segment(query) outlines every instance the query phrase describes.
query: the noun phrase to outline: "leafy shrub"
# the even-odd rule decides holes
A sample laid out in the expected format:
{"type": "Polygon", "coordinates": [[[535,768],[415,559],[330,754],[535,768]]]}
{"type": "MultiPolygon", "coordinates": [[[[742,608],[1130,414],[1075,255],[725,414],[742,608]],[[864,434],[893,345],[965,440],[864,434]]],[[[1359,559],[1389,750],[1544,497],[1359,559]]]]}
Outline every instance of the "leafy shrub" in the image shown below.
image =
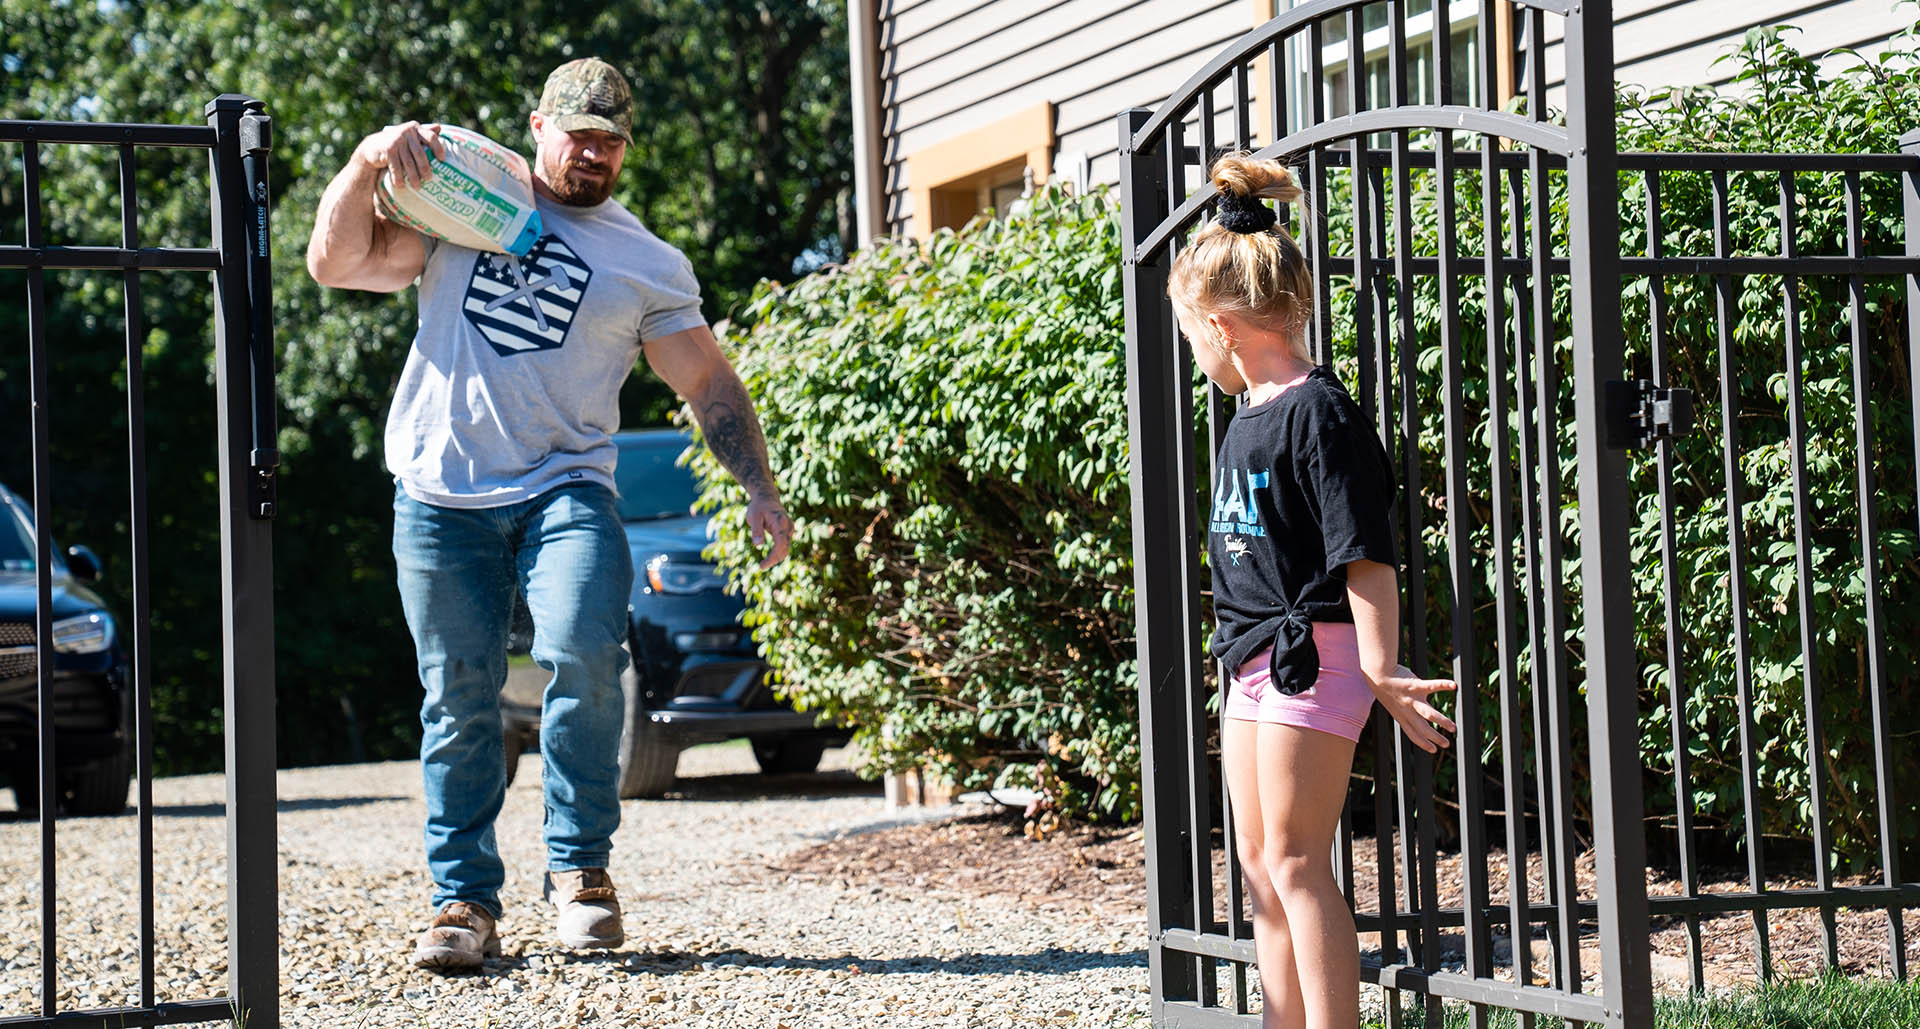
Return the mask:
{"type": "MultiPolygon", "coordinates": [[[[752,332],[735,338],[735,362],[756,403],[798,532],[792,558],[769,575],[744,571],[756,560],[737,507],[723,509],[717,553],[744,584],[765,654],[795,702],[857,726],[856,743],[877,768],[931,767],[964,785],[1042,784],[1071,810],[1130,819],[1139,806],[1124,360],[1117,222],[1109,201],[1042,191],[1017,215],[939,234],[924,250],[910,241],[877,243],[839,267],[785,287],[765,286],[750,306],[752,332]]],[[[710,500],[738,503],[741,495],[700,449],[710,500]]]]}

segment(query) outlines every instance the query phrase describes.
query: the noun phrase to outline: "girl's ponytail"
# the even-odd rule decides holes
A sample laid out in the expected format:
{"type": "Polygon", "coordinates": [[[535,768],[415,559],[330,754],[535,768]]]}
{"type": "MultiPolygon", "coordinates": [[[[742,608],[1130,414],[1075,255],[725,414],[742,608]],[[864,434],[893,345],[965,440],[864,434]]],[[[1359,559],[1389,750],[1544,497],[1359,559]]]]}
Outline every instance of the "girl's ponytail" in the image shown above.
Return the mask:
{"type": "MultiPolygon", "coordinates": [[[[1284,335],[1300,358],[1308,360],[1302,329],[1312,312],[1312,278],[1303,252],[1265,199],[1285,204],[1297,202],[1304,194],[1291,171],[1281,163],[1240,153],[1224,156],[1213,165],[1209,177],[1219,196],[1219,218],[1199,231],[1173,262],[1167,293],[1175,305],[1200,320],[1213,313],[1233,313],[1284,335]]],[[[1221,349],[1230,349],[1223,341],[1208,339],[1209,343],[1221,349]]]]}

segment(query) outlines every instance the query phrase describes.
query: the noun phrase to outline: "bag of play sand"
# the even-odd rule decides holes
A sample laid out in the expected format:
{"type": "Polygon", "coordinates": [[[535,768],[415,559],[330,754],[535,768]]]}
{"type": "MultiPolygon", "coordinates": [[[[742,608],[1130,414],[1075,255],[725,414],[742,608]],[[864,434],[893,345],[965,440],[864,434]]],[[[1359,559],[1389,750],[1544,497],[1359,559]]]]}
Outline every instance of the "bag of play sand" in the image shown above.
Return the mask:
{"type": "Polygon", "coordinates": [[[473,131],[443,124],[438,132],[448,155],[430,159],[431,176],[417,188],[396,181],[391,168],[382,174],[377,189],[377,202],[385,216],[418,231],[463,247],[524,256],[544,232],[535,204],[529,167],[521,155],[473,131]]]}

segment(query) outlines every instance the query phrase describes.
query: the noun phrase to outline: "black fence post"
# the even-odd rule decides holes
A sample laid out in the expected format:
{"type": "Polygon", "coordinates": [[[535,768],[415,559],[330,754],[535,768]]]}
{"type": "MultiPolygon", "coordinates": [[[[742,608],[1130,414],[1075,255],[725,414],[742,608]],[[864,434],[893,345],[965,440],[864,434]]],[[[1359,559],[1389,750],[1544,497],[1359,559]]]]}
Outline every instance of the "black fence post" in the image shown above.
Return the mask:
{"type": "Polygon", "coordinates": [[[1152,1018],[1160,1025],[1166,1002],[1198,999],[1198,965],[1193,955],[1170,954],[1163,945],[1167,929],[1192,927],[1194,886],[1182,872],[1195,848],[1208,844],[1191,838],[1185,813],[1191,796],[1187,775],[1188,736],[1184,634],[1190,631],[1187,598],[1181,596],[1178,549],[1185,545],[1178,505],[1192,502],[1193,491],[1187,470],[1180,467],[1171,433],[1180,431],[1176,390],[1190,387],[1173,376],[1172,330],[1164,298],[1169,269],[1166,251],[1145,265],[1136,262],[1137,245],[1167,217],[1165,159],[1159,146],[1136,152],[1134,136],[1152,115],[1137,108],[1119,116],[1124,304],[1125,314],[1141,748],[1152,1018]]]}
{"type": "Polygon", "coordinates": [[[205,113],[218,138],[212,154],[213,233],[222,260],[216,276],[216,367],[221,495],[223,640],[228,822],[230,996],[236,1020],[250,1029],[279,1029],[277,906],[276,747],[270,505],[263,510],[256,498],[261,464],[275,446],[273,438],[259,439],[262,407],[271,427],[272,376],[270,320],[256,318],[267,301],[264,270],[267,255],[264,104],[249,97],[227,93],[208,103],[205,113]]]}
{"type": "MultiPolygon", "coordinates": [[[[1611,0],[1588,0],[1571,8],[1566,18],[1569,238],[1579,499],[1584,651],[1589,714],[1597,892],[1604,1007],[1612,1028],[1653,1025],[1645,859],[1631,555],[1627,527],[1632,512],[1626,451],[1608,446],[1603,402],[1608,383],[1623,379],[1624,335],[1620,306],[1619,187],[1611,0]]],[[[1578,981],[1560,983],[1562,990],[1578,992],[1578,981]]],[[[1578,938],[1568,938],[1560,945],[1577,949],[1578,938]]]]}

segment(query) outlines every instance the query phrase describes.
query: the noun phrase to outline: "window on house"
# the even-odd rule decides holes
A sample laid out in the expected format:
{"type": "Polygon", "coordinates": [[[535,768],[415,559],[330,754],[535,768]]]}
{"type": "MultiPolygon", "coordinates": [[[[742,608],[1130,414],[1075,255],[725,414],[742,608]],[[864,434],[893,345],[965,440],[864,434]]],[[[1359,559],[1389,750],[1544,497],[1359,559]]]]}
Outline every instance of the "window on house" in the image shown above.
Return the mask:
{"type": "Polygon", "coordinates": [[[989,207],[995,214],[1005,214],[1011,212],[1017,203],[1032,193],[1034,177],[1031,168],[1023,165],[1019,176],[1004,181],[990,188],[988,194],[989,207]]]}
{"type": "Polygon", "coordinates": [[[908,159],[908,177],[912,206],[912,235],[923,240],[942,228],[958,228],[984,211],[1007,213],[1021,198],[1046,181],[1055,141],[1052,104],[1046,102],[912,153],[908,159]]]}
{"type": "MultiPolygon", "coordinates": [[[[1436,13],[1432,0],[1411,0],[1407,6],[1407,35],[1409,50],[1406,66],[1408,103],[1435,104],[1440,102],[1436,80],[1436,38],[1443,38],[1449,48],[1451,100],[1453,104],[1476,106],[1482,103],[1478,30],[1479,3],[1455,2],[1445,6],[1445,26],[1436,34],[1436,13]]],[[[1383,3],[1361,8],[1362,39],[1359,47],[1365,105],[1370,110],[1392,104],[1389,50],[1392,40],[1383,3]]],[[[1322,58],[1326,79],[1324,87],[1325,111],[1330,118],[1352,114],[1350,67],[1352,58],[1344,19],[1333,19],[1324,24],[1322,58]]],[[[1291,91],[1294,124],[1306,124],[1307,63],[1304,53],[1298,53],[1293,65],[1300,70],[1300,88],[1291,91]]]]}

